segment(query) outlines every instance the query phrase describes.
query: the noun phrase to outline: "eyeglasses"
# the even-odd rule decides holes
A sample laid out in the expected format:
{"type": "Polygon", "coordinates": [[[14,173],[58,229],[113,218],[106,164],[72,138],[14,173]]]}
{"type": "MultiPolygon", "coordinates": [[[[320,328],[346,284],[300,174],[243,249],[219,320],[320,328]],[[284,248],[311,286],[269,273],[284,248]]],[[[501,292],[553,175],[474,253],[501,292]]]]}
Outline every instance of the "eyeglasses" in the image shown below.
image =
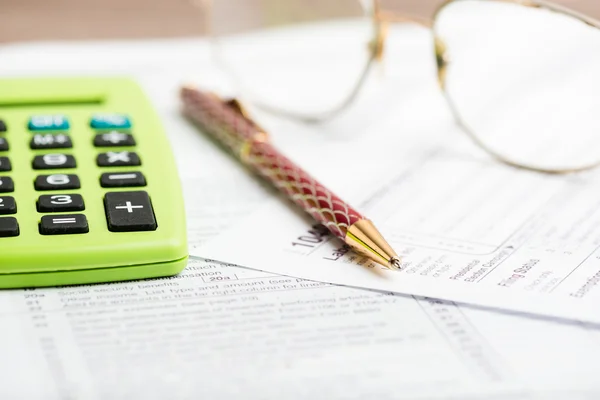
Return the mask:
{"type": "Polygon", "coordinates": [[[312,122],[330,119],[342,112],[355,100],[376,62],[382,59],[390,24],[394,22],[413,22],[431,29],[432,62],[436,62],[437,79],[449,106],[457,121],[474,143],[502,162],[525,169],[553,173],[581,171],[600,165],[600,23],[588,17],[554,4],[536,0],[448,0],[435,12],[432,22],[403,16],[380,9],[379,0],[215,0],[212,6],[213,32],[215,54],[221,65],[233,78],[245,96],[258,106],[276,114],[312,122]]]}

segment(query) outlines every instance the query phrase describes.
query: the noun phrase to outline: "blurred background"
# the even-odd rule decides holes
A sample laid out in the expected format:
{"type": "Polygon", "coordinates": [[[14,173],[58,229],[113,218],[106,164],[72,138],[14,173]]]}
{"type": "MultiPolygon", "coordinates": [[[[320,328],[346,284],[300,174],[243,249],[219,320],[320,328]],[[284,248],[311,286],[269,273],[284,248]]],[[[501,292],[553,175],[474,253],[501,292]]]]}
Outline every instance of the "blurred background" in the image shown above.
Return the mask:
{"type": "MultiPolygon", "coordinates": [[[[0,42],[36,40],[72,40],[195,36],[207,33],[206,13],[211,0],[0,0],[0,42]]],[[[428,17],[442,0],[382,0],[382,5],[387,8],[419,16],[428,17]]],[[[555,2],[575,9],[600,19],[600,0],[560,0],[555,2]]],[[[236,17],[252,18],[252,7],[235,9],[236,17]]],[[[265,0],[255,0],[259,3],[265,0]]]]}

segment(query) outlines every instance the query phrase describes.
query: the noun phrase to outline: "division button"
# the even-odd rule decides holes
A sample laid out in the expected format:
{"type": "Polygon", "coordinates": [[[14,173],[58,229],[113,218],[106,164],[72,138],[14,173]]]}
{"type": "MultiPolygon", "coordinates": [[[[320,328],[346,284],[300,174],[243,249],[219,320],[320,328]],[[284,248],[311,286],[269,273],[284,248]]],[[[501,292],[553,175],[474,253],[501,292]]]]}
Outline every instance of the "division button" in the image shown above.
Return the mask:
{"type": "Polygon", "coordinates": [[[108,226],[108,229],[113,232],[152,231],[157,230],[157,224],[148,194],[144,191],[134,191],[130,192],[110,192],[105,195],[104,203],[108,226]]]}
{"type": "Polygon", "coordinates": [[[117,173],[106,173],[102,174],[100,180],[101,186],[106,188],[125,187],[135,187],[146,186],[146,181],[144,175],[140,172],[121,172],[117,173]]]}
{"type": "Polygon", "coordinates": [[[102,147],[135,146],[136,144],[135,140],[131,134],[126,133],[113,130],[113,131],[97,134],[94,139],[94,146],[98,147],[102,147]]]}
{"type": "Polygon", "coordinates": [[[71,139],[68,135],[62,134],[58,134],[54,135],[50,134],[35,134],[32,138],[30,142],[30,149],[48,149],[69,148],[73,147],[71,139]]]}
{"type": "Polygon", "coordinates": [[[89,226],[85,215],[81,214],[64,214],[62,215],[52,215],[42,216],[39,228],[40,234],[45,235],[79,234],[89,232],[89,226]]]}
{"type": "Polygon", "coordinates": [[[10,159],[7,157],[0,157],[0,171],[11,171],[12,168],[11,165],[10,159]]]}
{"type": "Polygon", "coordinates": [[[120,114],[97,114],[91,117],[90,124],[91,128],[96,129],[127,129],[131,128],[131,122],[128,116],[120,114]]]}
{"type": "Polygon", "coordinates": [[[19,235],[19,227],[16,218],[12,217],[0,217],[0,237],[13,237],[19,235]]]}
{"type": "Polygon", "coordinates": [[[36,179],[34,185],[36,190],[41,191],[55,190],[78,189],[80,188],[80,181],[77,175],[68,174],[56,174],[52,175],[39,175],[36,179]]]}
{"type": "Polygon", "coordinates": [[[30,118],[28,125],[29,130],[34,131],[61,130],[65,130],[69,129],[69,122],[65,115],[40,115],[38,116],[34,116],[30,118]]]}
{"type": "Polygon", "coordinates": [[[16,202],[14,198],[10,196],[0,196],[0,215],[14,214],[18,211],[17,210],[16,202]]]}
{"type": "Polygon", "coordinates": [[[12,178],[5,176],[0,176],[0,193],[4,193],[13,192],[14,190],[14,183],[12,179],[12,178]]]}
{"type": "Polygon", "coordinates": [[[76,163],[75,159],[72,155],[60,154],[48,154],[35,156],[33,160],[32,165],[33,169],[49,169],[74,168],[76,167],[76,163]]]}
{"type": "Polygon", "coordinates": [[[135,152],[122,151],[120,152],[112,152],[102,153],[97,156],[97,165],[106,167],[121,166],[137,166],[141,165],[141,161],[139,157],[135,152]]]}
{"type": "Polygon", "coordinates": [[[9,145],[7,139],[3,138],[0,137],[0,151],[8,151],[9,149],[9,145]]]}
{"type": "Polygon", "coordinates": [[[6,123],[2,120],[0,120],[0,132],[5,132],[7,131],[7,127],[6,123]]]}
{"type": "Polygon", "coordinates": [[[58,212],[81,211],[85,209],[84,201],[81,195],[75,194],[58,194],[56,195],[43,195],[38,198],[37,207],[38,212],[58,212]]]}

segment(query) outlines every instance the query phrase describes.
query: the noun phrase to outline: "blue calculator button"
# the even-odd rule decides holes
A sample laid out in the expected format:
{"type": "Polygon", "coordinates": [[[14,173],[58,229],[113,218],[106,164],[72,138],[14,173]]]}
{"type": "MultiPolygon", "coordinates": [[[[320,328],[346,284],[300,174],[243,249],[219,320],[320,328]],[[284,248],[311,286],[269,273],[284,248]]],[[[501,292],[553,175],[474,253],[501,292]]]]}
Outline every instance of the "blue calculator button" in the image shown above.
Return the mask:
{"type": "Polygon", "coordinates": [[[40,115],[38,116],[33,116],[29,121],[28,126],[29,130],[34,131],[61,130],[68,130],[70,126],[67,117],[63,115],[40,115]]]}
{"type": "Polygon", "coordinates": [[[120,114],[99,114],[92,116],[90,123],[91,128],[96,129],[127,129],[131,128],[131,122],[128,116],[120,114]]]}

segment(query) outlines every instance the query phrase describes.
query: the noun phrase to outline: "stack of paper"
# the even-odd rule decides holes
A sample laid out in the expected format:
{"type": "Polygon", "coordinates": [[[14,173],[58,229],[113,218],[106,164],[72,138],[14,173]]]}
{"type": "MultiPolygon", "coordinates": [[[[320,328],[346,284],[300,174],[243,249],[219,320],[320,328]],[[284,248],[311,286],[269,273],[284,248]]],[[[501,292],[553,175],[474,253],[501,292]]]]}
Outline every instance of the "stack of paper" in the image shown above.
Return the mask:
{"type": "Polygon", "coordinates": [[[363,207],[402,250],[409,264],[403,273],[390,274],[356,265],[356,261],[335,251],[340,244],[330,239],[316,245],[310,253],[291,253],[291,243],[303,235],[310,222],[280,203],[278,198],[180,116],[176,89],[189,79],[204,87],[226,91],[229,84],[210,61],[210,52],[205,41],[160,41],[125,43],[45,44],[0,47],[0,73],[4,76],[24,75],[123,74],[135,76],[148,92],[164,121],[178,159],[186,197],[191,252],[200,257],[213,257],[240,267],[195,258],[180,277],[105,285],[0,292],[0,397],[8,399],[202,398],[213,399],[353,399],[486,398],[595,399],[600,393],[596,372],[600,366],[600,332],[591,324],[564,320],[573,317],[597,323],[590,300],[597,295],[593,289],[599,199],[591,187],[594,177],[552,178],[517,172],[495,164],[470,146],[454,125],[435,86],[426,31],[405,28],[397,52],[411,62],[373,83],[372,95],[383,96],[376,114],[355,125],[349,118],[321,127],[303,127],[258,113],[258,117],[279,147],[340,195],[363,207]],[[493,311],[391,292],[405,292],[546,315],[542,317],[493,311]],[[352,166],[341,161],[378,141],[387,145],[365,165],[352,166]],[[257,241],[248,247],[236,237],[253,223],[257,241]],[[376,291],[329,285],[302,278],[380,289],[376,291]],[[375,172],[387,179],[374,182],[368,178],[375,172]],[[260,214],[265,202],[272,208],[269,215],[260,214]],[[40,66],[40,53],[49,61],[40,66]],[[267,247],[275,257],[264,256],[267,247]]]}

